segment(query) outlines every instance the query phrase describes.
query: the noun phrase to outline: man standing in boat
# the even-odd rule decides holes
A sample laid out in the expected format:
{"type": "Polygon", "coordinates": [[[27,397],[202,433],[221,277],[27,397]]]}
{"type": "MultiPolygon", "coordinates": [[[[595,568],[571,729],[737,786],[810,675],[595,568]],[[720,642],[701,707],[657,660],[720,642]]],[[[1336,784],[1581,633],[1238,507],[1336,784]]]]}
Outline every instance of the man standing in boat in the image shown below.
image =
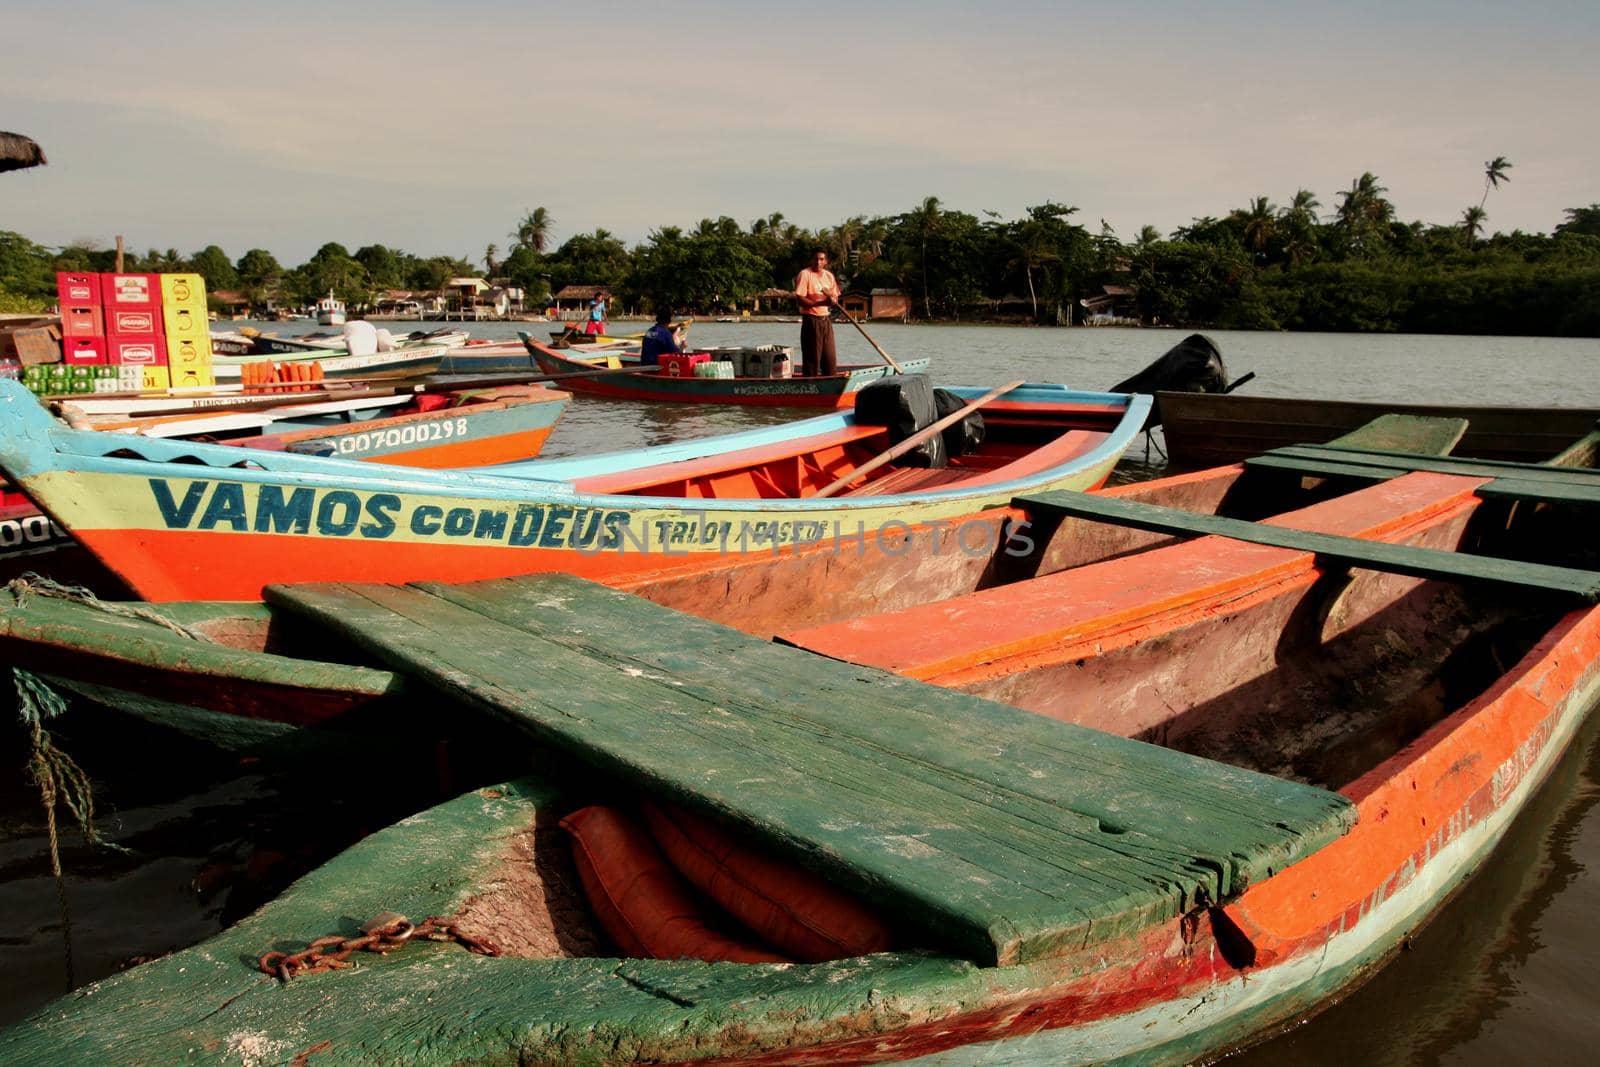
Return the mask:
{"type": "Polygon", "coordinates": [[[810,377],[836,374],[837,357],[831,318],[831,308],[841,295],[835,276],[828,268],[828,252],[817,248],[812,254],[810,266],[800,271],[795,280],[795,294],[802,317],[801,347],[802,351],[802,375],[810,377]]]}
{"type": "Polygon", "coordinates": [[[605,329],[607,291],[602,290],[596,293],[591,302],[588,319],[585,328],[585,335],[604,335],[605,329]]]}

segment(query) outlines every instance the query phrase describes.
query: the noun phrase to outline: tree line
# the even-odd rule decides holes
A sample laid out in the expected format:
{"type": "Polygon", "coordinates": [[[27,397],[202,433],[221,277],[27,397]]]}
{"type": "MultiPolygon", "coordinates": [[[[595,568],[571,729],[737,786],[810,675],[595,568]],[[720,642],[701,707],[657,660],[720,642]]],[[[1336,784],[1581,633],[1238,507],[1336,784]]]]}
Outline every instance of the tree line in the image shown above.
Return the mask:
{"type": "MultiPolygon", "coordinates": [[[[1282,206],[1262,195],[1223,215],[1197,218],[1165,235],[1148,225],[1125,239],[1103,222],[1092,230],[1077,220],[1078,208],[1052,200],[1026,209],[1018,218],[954,210],[931,196],[899,215],[851,218],[813,232],[775,213],[745,225],[730,217],[702,220],[692,228],[662,226],[632,248],[603,227],[553,244],[554,219],[542,206],[522,215],[504,245],[489,243],[479,261],[447,256],[421,257],[377,244],[350,251],[336,242],[323,245],[306,263],[286,268],[267,250],[251,249],[235,260],[214,244],[185,258],[172,249],[128,257],[127,270],[197,270],[214,290],[240,290],[254,304],[307,304],[331,290],[354,307],[371,306],[387,288],[434,293],[455,275],[503,278],[527,291],[529,307],[540,307],[566,284],[605,285],[623,307],[706,313],[746,307],[766,289],[787,289],[815,246],[828,249],[847,290],[896,289],[910,295],[915,318],[929,320],[1017,319],[1045,323],[1082,321],[1085,298],[1100,296],[1108,284],[1130,291],[1131,311],[1148,324],[1249,329],[1600,335],[1600,203],[1568,209],[1550,233],[1485,233],[1489,196],[1510,180],[1511,163],[1500,157],[1485,164],[1483,197],[1450,223],[1402,222],[1378,177],[1364,172],[1325,206],[1311,190],[1296,190],[1282,206]]],[[[78,243],[56,251],[0,230],[0,310],[28,310],[52,300],[56,270],[110,270],[115,253],[78,243]]]]}

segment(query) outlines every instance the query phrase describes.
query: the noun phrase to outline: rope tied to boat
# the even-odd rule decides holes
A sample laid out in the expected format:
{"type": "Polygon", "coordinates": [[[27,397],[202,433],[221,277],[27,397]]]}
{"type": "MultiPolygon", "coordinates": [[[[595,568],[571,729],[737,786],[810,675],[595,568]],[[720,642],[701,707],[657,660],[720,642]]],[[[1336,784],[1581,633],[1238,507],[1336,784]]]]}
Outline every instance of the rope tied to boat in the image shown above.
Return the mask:
{"type": "Polygon", "coordinates": [[[128,850],[101,838],[94,824],[94,798],[90,779],[77,762],[56,746],[44,722],[65,712],[66,703],[59,693],[31,672],[14,667],[12,671],[21,721],[30,730],[29,775],[38,788],[45,814],[50,864],[57,891],[63,935],[67,989],[76,986],[69,904],[61,860],[56,808],[58,802],[64,803],[75,819],[87,844],[124,852],[128,850]]]}
{"type": "Polygon", "coordinates": [[[357,950],[386,955],[417,939],[444,942],[454,942],[477,954],[498,957],[500,949],[488,941],[463,933],[452,921],[436,915],[413,925],[404,915],[385,910],[361,926],[359,934],[350,937],[328,936],[312,941],[306,949],[293,953],[272,950],[258,959],[258,969],[286,984],[299,975],[354,967],[347,958],[357,950]]]}
{"type": "Polygon", "coordinates": [[[18,609],[25,608],[29,596],[40,596],[73,601],[118,617],[141,620],[158,625],[187,638],[204,643],[216,643],[212,637],[191,627],[185,626],[155,611],[134,605],[105,602],[86,587],[65,585],[31,571],[5,584],[5,590],[14,596],[18,609]]]}

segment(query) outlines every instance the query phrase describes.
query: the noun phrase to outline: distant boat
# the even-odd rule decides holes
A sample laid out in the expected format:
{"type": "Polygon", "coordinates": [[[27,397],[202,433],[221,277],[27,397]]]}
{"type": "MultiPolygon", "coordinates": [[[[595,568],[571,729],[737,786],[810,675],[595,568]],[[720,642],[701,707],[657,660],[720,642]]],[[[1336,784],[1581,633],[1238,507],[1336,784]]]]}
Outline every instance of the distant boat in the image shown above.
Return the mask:
{"type": "MultiPolygon", "coordinates": [[[[893,373],[888,364],[840,366],[836,374],[816,377],[706,378],[669,376],[659,371],[623,376],[570,379],[563,387],[574,391],[634,400],[790,407],[848,408],[853,405],[858,390],[893,373]]],[[[521,334],[540,370],[548,374],[561,374],[585,371],[589,365],[521,334]]],[[[927,371],[929,359],[901,359],[901,366],[911,373],[927,371]]]]}
{"type": "Polygon", "coordinates": [[[336,298],[330,289],[329,295],[318,302],[316,308],[316,318],[319,325],[330,326],[344,325],[346,319],[346,307],[344,303],[336,298]]]}

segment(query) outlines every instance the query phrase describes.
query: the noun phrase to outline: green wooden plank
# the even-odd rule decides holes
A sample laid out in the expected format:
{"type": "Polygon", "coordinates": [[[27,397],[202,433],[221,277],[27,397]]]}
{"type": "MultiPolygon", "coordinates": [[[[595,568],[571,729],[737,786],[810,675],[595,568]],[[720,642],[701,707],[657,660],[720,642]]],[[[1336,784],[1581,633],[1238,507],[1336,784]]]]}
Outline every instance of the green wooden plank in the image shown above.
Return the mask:
{"type": "Polygon", "coordinates": [[[1476,494],[1486,499],[1499,499],[1560,504],[1583,507],[1600,507],[1600,485],[1589,486],[1575,485],[1554,485],[1537,483],[1515,478],[1498,478],[1479,488],[1476,494]]]}
{"type": "Polygon", "coordinates": [[[1391,413],[1383,415],[1327,443],[1334,447],[1406,454],[1447,455],[1460,441],[1468,429],[1468,420],[1463,418],[1391,413]]]}
{"type": "Polygon", "coordinates": [[[1328,445],[1297,445],[1272,450],[1268,455],[1345,462],[1400,471],[1423,471],[1473,477],[1514,477],[1519,479],[1560,484],[1600,484],[1600,470],[1505,461],[1470,459],[1455,457],[1427,457],[1409,453],[1351,449],[1328,445]]]}
{"type": "Polygon", "coordinates": [[[1170,919],[1203,901],[1220,900],[1339,836],[1354,818],[1348,801],[1334,794],[1037,717],[1011,708],[783,647],[567,576],[537,576],[462,587],[310,586],[268,589],[269,599],[335,630],[453,697],[516,723],[541,742],[569,752],[605,773],[732,819],[980,963],[1008,963],[1056,954],[1170,919]]]}
{"type": "Polygon", "coordinates": [[[1564,594],[1590,604],[1600,600],[1600,572],[1349,538],[1184,511],[1119,499],[1059,490],[1015,498],[1013,504],[1033,511],[1093,519],[1156,532],[1203,536],[1212,535],[1313,553],[1326,562],[1417,577],[1465,583],[1485,583],[1564,594]]]}
{"type": "Polygon", "coordinates": [[[1316,459],[1307,459],[1270,454],[1246,459],[1245,464],[1248,468],[1278,471],[1318,477],[1337,477],[1352,478],[1370,481],[1384,481],[1399,477],[1406,472],[1356,463],[1316,459]]]}

